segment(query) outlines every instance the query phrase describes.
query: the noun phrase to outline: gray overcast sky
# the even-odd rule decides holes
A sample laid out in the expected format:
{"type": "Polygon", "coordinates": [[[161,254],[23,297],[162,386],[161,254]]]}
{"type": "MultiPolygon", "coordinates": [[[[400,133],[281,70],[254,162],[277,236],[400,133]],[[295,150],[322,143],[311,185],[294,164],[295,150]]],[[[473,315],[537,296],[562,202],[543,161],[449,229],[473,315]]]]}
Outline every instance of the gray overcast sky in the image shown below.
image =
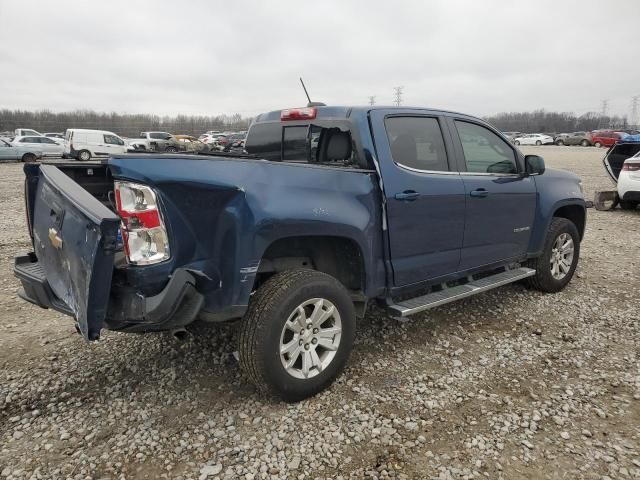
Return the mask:
{"type": "Polygon", "coordinates": [[[366,104],[368,95],[375,95],[378,104],[391,104],[394,85],[403,85],[405,104],[446,108],[478,115],[538,109],[581,113],[600,110],[601,100],[609,99],[609,113],[628,114],[632,95],[640,95],[640,0],[518,1],[449,0],[445,1],[239,1],[66,1],[0,0],[0,108],[68,110],[77,108],[135,113],[184,114],[240,113],[246,115],[307,103],[297,80],[302,74],[314,100],[334,104],[366,104]]]}

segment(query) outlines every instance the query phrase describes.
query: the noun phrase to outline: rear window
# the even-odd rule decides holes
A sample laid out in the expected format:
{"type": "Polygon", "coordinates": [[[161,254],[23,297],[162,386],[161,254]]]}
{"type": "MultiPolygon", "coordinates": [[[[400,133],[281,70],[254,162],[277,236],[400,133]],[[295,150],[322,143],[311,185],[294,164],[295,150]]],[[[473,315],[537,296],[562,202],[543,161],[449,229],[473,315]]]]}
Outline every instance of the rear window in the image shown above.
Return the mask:
{"type": "Polygon", "coordinates": [[[314,163],[327,165],[358,166],[356,150],[353,146],[353,140],[350,131],[333,126],[329,127],[311,124],[301,125],[284,125],[278,122],[266,122],[253,125],[246,138],[246,151],[251,154],[268,160],[301,163],[314,163]]]}

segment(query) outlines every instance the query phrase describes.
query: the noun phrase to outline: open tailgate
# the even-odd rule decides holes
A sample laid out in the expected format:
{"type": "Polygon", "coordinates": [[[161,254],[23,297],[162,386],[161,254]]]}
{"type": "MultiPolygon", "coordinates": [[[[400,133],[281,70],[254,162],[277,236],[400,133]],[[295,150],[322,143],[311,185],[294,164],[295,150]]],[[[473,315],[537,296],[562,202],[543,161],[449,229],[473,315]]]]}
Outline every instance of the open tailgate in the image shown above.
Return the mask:
{"type": "MultiPolygon", "coordinates": [[[[16,260],[16,274],[22,281],[27,298],[30,290],[25,282],[38,280],[57,297],[48,305],[33,298],[26,299],[43,306],[48,306],[73,314],[84,337],[89,340],[98,339],[103,324],[109,299],[113,269],[113,258],[116,247],[117,233],[120,223],[120,218],[60,170],[53,165],[40,165],[36,190],[30,197],[34,204],[30,206],[34,249],[30,264],[16,260]],[[57,308],[55,301],[64,303],[67,308],[57,308]],[[44,275],[44,279],[37,279],[38,275],[44,275]]],[[[35,188],[32,182],[30,188],[35,188]]]]}
{"type": "Polygon", "coordinates": [[[624,140],[615,144],[609,149],[603,160],[603,163],[607,172],[615,184],[616,183],[623,167],[624,162],[629,158],[637,154],[640,150],[640,142],[628,142],[624,140]]]}

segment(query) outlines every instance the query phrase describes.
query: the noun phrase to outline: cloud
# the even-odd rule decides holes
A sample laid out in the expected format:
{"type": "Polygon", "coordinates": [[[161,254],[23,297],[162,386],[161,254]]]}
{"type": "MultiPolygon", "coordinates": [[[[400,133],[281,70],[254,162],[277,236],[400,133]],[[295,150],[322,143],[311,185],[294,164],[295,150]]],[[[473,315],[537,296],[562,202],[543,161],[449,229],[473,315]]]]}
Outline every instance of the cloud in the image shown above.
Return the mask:
{"type": "Polygon", "coordinates": [[[541,108],[581,113],[600,109],[601,100],[609,99],[610,113],[628,113],[631,96],[639,94],[640,63],[631,60],[637,40],[637,20],[640,16],[640,1],[618,0],[607,4],[607,19],[602,13],[602,2],[590,1],[393,1],[343,1],[305,2],[297,1],[171,2],[163,0],[139,2],[112,1],[103,3],[59,0],[54,2],[0,0],[0,107],[11,108],[64,110],[79,109],[167,114],[210,114],[238,112],[246,115],[302,104],[306,101],[297,79],[303,75],[314,100],[335,104],[365,104],[370,94],[381,104],[391,104],[394,85],[404,85],[405,104],[446,108],[479,115],[541,108]]]}

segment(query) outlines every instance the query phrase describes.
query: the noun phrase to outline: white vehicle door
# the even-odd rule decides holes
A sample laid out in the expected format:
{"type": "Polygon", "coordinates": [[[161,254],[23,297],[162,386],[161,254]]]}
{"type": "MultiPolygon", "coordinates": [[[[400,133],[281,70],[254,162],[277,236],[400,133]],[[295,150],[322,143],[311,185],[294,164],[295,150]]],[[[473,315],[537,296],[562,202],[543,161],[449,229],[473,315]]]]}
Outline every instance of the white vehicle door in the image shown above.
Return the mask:
{"type": "Polygon", "coordinates": [[[9,144],[3,141],[0,141],[0,159],[5,160],[12,159],[16,158],[17,147],[13,147],[9,144]]]}
{"type": "Polygon", "coordinates": [[[51,138],[42,136],[38,138],[40,143],[40,147],[44,155],[53,156],[61,156],[64,150],[64,146],[55,141],[51,138]]]}
{"type": "Polygon", "coordinates": [[[121,138],[114,134],[106,133],[103,136],[105,150],[109,155],[125,153],[126,149],[125,142],[121,138]]]}

